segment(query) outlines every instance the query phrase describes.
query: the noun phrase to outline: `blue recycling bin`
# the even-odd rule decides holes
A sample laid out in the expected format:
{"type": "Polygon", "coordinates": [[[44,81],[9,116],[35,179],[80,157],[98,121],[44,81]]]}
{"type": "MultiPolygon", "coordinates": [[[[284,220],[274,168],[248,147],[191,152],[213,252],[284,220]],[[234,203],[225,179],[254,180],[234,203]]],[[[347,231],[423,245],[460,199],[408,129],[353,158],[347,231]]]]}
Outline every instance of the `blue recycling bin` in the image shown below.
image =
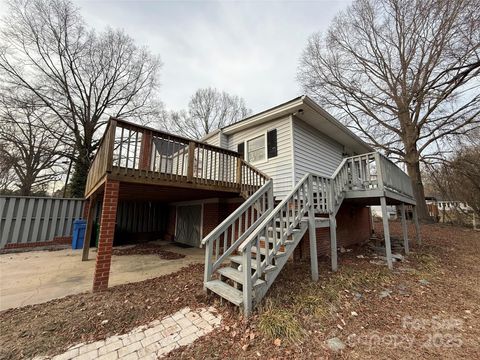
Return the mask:
{"type": "Polygon", "coordinates": [[[73,225],[72,244],[72,249],[82,249],[86,231],[87,220],[79,219],[74,221],[73,225]]]}

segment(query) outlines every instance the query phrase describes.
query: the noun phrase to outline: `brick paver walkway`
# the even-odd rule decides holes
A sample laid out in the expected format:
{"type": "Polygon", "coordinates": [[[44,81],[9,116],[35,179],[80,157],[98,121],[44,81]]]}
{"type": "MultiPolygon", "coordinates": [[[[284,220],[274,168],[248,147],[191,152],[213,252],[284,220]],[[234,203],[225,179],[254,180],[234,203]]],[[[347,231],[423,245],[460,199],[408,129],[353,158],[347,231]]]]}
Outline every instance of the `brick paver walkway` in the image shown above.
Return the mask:
{"type": "Polygon", "coordinates": [[[221,323],[221,315],[217,315],[214,307],[199,309],[195,311],[187,307],[161,320],[156,320],[147,325],[138,327],[126,334],[113,336],[106,339],[91,343],[82,343],[71,347],[65,353],[51,357],[37,357],[33,360],[47,359],[60,360],[91,360],[96,359],[100,360],[133,359],[157,359],[176,348],[190,344],[200,337],[210,332],[221,323]]]}

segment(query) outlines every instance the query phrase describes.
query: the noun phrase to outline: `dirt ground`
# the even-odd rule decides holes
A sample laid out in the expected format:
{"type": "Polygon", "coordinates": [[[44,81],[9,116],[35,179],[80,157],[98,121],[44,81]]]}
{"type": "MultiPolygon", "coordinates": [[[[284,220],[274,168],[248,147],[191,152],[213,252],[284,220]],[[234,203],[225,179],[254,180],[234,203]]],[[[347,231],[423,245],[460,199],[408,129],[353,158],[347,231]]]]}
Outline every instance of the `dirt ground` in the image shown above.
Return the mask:
{"type": "MultiPolygon", "coordinates": [[[[328,260],[320,263],[320,282],[314,283],[309,280],[309,262],[289,263],[252,317],[246,321],[234,306],[220,305],[216,297],[207,297],[202,290],[203,265],[192,265],[176,273],[137,283],[117,286],[99,294],[86,293],[31,306],[1,312],[0,359],[18,359],[36,355],[60,353],[70,345],[126,332],[134,327],[164,316],[187,306],[194,308],[201,306],[216,304],[224,319],[221,327],[188,347],[180,348],[168,355],[174,359],[230,358],[307,359],[315,358],[366,359],[406,358],[411,359],[476,359],[480,358],[480,273],[479,269],[480,233],[465,229],[438,225],[422,225],[423,246],[413,246],[411,255],[404,261],[395,264],[395,270],[391,273],[384,265],[378,265],[365,246],[339,255],[340,270],[334,274],[328,270],[328,260]],[[337,337],[344,349],[334,352],[327,344],[327,340],[337,337]]],[[[394,221],[391,226],[394,235],[400,235],[400,225],[394,221]]],[[[409,231],[413,238],[413,227],[409,231]]]]}
{"type": "MultiPolygon", "coordinates": [[[[9,308],[40,303],[73,294],[88,291],[92,288],[95,263],[95,250],[90,252],[90,261],[81,262],[82,250],[65,249],[57,251],[36,251],[6,254],[0,254],[0,310],[4,310],[9,308]]],[[[171,245],[158,246],[154,243],[135,246],[129,246],[115,247],[112,262],[111,274],[109,284],[113,286],[152,278],[178,271],[182,268],[193,263],[204,262],[204,250],[194,248],[182,248],[171,245]]]]}

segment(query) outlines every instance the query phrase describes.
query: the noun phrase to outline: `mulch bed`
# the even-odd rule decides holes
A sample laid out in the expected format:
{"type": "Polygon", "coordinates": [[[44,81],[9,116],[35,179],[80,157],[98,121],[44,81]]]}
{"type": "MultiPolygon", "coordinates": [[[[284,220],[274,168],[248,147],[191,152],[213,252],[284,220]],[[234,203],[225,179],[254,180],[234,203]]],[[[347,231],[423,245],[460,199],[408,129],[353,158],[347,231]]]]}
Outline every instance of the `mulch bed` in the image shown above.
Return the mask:
{"type": "Polygon", "coordinates": [[[142,243],[127,247],[113,248],[112,254],[117,256],[130,255],[158,255],[161,259],[170,260],[180,259],[185,257],[185,255],[162,249],[160,245],[149,243],[142,243]]]}
{"type": "MultiPolygon", "coordinates": [[[[327,260],[320,262],[320,280],[317,284],[310,281],[310,266],[308,262],[288,263],[266,296],[265,300],[249,319],[245,320],[236,308],[227,304],[220,305],[216,297],[207,297],[202,290],[203,265],[192,265],[174,274],[142,282],[114,287],[97,294],[86,293],[31,306],[1,312],[0,359],[18,359],[38,355],[59,353],[72,344],[100,339],[118,333],[124,333],[135,327],[174,312],[185,306],[193,308],[215,304],[224,318],[222,326],[190,346],[176,349],[167,356],[172,359],[251,358],[286,359],[333,358],[377,359],[403,358],[412,359],[464,358],[469,359],[480,359],[480,274],[479,269],[480,233],[467,229],[436,225],[422,225],[423,246],[412,246],[412,253],[405,262],[396,263],[394,272],[388,271],[385,266],[371,264],[372,258],[363,246],[339,255],[339,271],[331,274],[327,260]],[[336,354],[326,346],[326,340],[337,336],[347,347],[336,354]],[[294,324],[300,336],[294,340],[281,331],[294,324]],[[275,320],[276,313],[285,316],[275,320]],[[320,311],[325,304],[328,312],[320,311]],[[449,328],[453,319],[457,325],[449,328]]],[[[393,236],[400,236],[401,228],[399,223],[391,222],[393,236]]],[[[409,227],[410,238],[413,238],[413,227],[409,227]]],[[[380,232],[382,224],[375,224],[380,232]]]]}

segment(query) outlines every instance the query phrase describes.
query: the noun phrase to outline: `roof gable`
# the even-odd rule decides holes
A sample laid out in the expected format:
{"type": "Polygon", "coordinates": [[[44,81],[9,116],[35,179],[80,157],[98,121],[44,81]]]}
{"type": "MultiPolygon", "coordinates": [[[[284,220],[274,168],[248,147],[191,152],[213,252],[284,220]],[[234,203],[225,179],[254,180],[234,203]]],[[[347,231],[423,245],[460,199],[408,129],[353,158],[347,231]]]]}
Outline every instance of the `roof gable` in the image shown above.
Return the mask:
{"type": "MultiPolygon", "coordinates": [[[[373,151],[371,147],[312,100],[308,96],[303,95],[269,109],[253,115],[240,121],[222,128],[220,131],[226,135],[230,135],[243,130],[286,116],[293,116],[294,121],[302,120],[356,153],[360,154],[373,151]]],[[[204,141],[219,132],[215,131],[203,137],[204,141]]]]}

